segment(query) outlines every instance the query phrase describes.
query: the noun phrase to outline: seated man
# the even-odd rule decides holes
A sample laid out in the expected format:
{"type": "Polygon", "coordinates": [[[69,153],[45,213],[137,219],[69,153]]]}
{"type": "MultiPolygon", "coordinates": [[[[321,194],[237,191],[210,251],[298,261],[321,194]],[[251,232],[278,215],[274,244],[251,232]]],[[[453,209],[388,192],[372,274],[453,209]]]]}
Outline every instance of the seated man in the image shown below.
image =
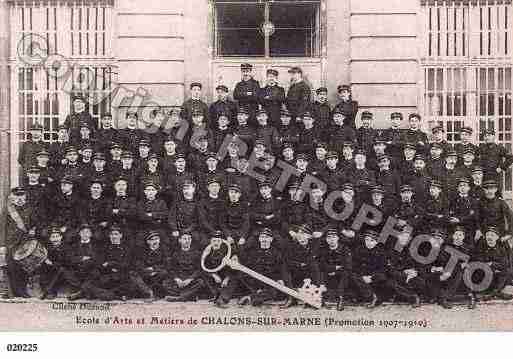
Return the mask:
{"type": "MultiPolygon", "coordinates": [[[[226,266],[219,271],[214,273],[210,273],[205,276],[205,283],[210,291],[214,296],[214,302],[216,306],[223,308],[227,308],[229,302],[232,297],[233,292],[236,286],[236,280],[232,283],[233,270],[226,266]]],[[[205,264],[206,268],[214,268],[220,265],[227,253],[227,246],[222,245],[223,235],[222,231],[216,230],[210,235],[210,246],[209,251],[204,252],[202,256],[205,256],[205,264]]]]}
{"type": "MultiPolygon", "coordinates": [[[[312,229],[307,225],[301,225],[294,231],[289,231],[289,238],[283,242],[283,250],[284,258],[287,268],[287,277],[285,280],[286,286],[290,288],[297,288],[302,287],[305,280],[310,279],[313,285],[319,285],[320,277],[319,265],[317,261],[317,254],[316,250],[317,246],[312,245],[311,241],[312,237],[312,229]]],[[[281,307],[286,308],[294,306],[297,302],[295,298],[289,297],[286,303],[281,307]]]]}
{"type": "Polygon", "coordinates": [[[166,279],[163,285],[167,293],[166,300],[169,302],[183,302],[192,300],[196,300],[198,293],[204,286],[200,264],[201,255],[198,250],[192,247],[192,233],[185,232],[181,234],[178,240],[180,247],[171,256],[168,266],[168,270],[170,274],[170,278],[166,279]]]}
{"type": "Polygon", "coordinates": [[[130,278],[135,290],[149,301],[153,301],[158,297],[163,295],[165,291],[162,285],[164,280],[168,277],[167,269],[169,250],[161,242],[160,233],[157,231],[150,231],[146,237],[146,246],[140,250],[135,259],[135,269],[129,273],[130,278]]]}
{"type": "Polygon", "coordinates": [[[42,299],[47,299],[51,300],[56,298],[57,296],[58,289],[67,284],[71,286],[76,292],[80,287],[80,282],[69,268],[70,262],[70,247],[64,244],[63,239],[63,234],[58,226],[52,226],[49,230],[49,235],[47,247],[48,257],[38,269],[38,272],[40,276],[40,283],[43,293],[42,299]]]}
{"type": "MultiPolygon", "coordinates": [[[[502,291],[506,285],[511,282],[513,275],[509,258],[511,255],[511,251],[508,247],[507,243],[501,242],[499,240],[501,233],[498,227],[490,226],[484,229],[484,237],[477,242],[475,253],[472,260],[488,264],[493,272],[493,280],[489,287],[484,294],[483,300],[489,300],[495,298],[505,300],[512,300],[513,296],[502,291]]],[[[481,278],[476,278],[478,284],[481,278]]]]}
{"type": "MultiPolygon", "coordinates": [[[[270,244],[274,240],[272,231],[267,228],[261,229],[258,237],[259,245],[241,252],[240,261],[242,264],[255,271],[284,285],[284,279],[287,275],[287,270],[280,251],[270,244]]],[[[254,278],[242,273],[238,277],[239,281],[250,290],[250,295],[242,298],[239,303],[243,305],[249,303],[254,306],[259,306],[268,301],[277,299],[277,290],[254,278]]]]}
{"type": "Polygon", "coordinates": [[[349,248],[346,245],[339,242],[340,237],[336,228],[330,228],[326,234],[326,238],[327,246],[323,247],[321,251],[319,260],[322,279],[323,283],[329,291],[334,291],[338,300],[337,306],[337,310],[340,311],[344,310],[345,293],[347,288],[350,283],[352,270],[352,255],[349,248]]]}

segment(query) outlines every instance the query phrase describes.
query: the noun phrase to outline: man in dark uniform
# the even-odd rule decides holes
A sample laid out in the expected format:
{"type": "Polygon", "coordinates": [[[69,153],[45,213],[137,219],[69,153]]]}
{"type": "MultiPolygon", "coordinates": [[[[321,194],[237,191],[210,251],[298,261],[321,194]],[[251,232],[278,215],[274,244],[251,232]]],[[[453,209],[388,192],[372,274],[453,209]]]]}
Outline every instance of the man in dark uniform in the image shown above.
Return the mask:
{"type": "Polygon", "coordinates": [[[329,229],[326,234],[326,238],[327,246],[322,247],[319,260],[322,282],[326,287],[328,291],[333,290],[335,293],[337,300],[337,310],[341,311],[345,309],[345,297],[346,291],[352,280],[352,263],[353,261],[350,249],[345,245],[339,242],[340,237],[338,231],[335,229],[329,229]]]}
{"type": "Polygon", "coordinates": [[[358,102],[352,99],[351,89],[349,85],[340,85],[337,87],[337,91],[340,102],[335,106],[334,111],[337,110],[342,112],[345,116],[344,124],[356,130],[356,123],[355,121],[358,110],[358,102]]]}
{"type": "Polygon", "coordinates": [[[497,227],[489,226],[484,229],[484,237],[477,242],[475,254],[471,260],[483,263],[488,263],[494,275],[490,287],[485,291],[484,300],[489,300],[495,298],[503,300],[509,300],[513,299],[513,295],[503,292],[503,290],[507,284],[511,282],[513,275],[510,262],[511,250],[506,243],[501,243],[499,239],[503,233],[497,227]]]}
{"type": "Polygon", "coordinates": [[[442,174],[440,179],[442,180],[445,193],[444,194],[450,203],[456,195],[458,183],[458,172],[456,168],[457,158],[457,153],[453,150],[449,150],[445,159],[445,165],[443,168],[442,174]]]}
{"type": "Polygon", "coordinates": [[[239,108],[243,107],[247,110],[249,117],[248,122],[251,126],[255,126],[255,117],[256,111],[258,107],[258,95],[260,90],[260,86],[259,82],[254,79],[252,73],[253,65],[246,63],[241,64],[241,69],[242,77],[241,81],[237,83],[235,87],[233,96],[234,100],[238,101],[239,108]]]}
{"type": "Polygon", "coordinates": [[[190,122],[191,124],[192,120],[193,110],[199,110],[203,116],[205,124],[209,127],[209,108],[207,104],[201,99],[202,93],[202,84],[198,82],[194,82],[190,84],[190,90],[191,98],[187,99],[182,105],[181,110],[180,117],[190,122]]]}
{"type": "Polygon", "coordinates": [[[137,183],[139,172],[134,163],[133,155],[131,151],[123,151],[121,157],[121,163],[122,167],[112,172],[112,178],[120,177],[121,176],[125,178],[127,182],[127,195],[136,197],[139,195],[138,190],[137,183]]]}
{"type": "Polygon", "coordinates": [[[27,273],[22,268],[19,263],[14,260],[13,256],[17,248],[27,240],[33,239],[36,235],[36,222],[34,216],[33,209],[28,204],[25,190],[20,187],[12,188],[6,208],[5,242],[2,243],[6,250],[7,276],[12,294],[15,297],[29,298],[26,288],[28,279],[27,273]]]}
{"type": "Polygon", "coordinates": [[[192,247],[192,234],[184,231],[178,239],[179,247],[171,256],[168,265],[169,278],[164,281],[163,285],[167,293],[166,300],[169,302],[183,302],[197,299],[198,292],[204,288],[204,282],[202,278],[202,272],[200,266],[201,254],[198,249],[192,247]]]}
{"type": "Polygon", "coordinates": [[[279,149],[280,145],[280,136],[276,128],[271,124],[269,124],[269,116],[266,109],[261,109],[256,112],[257,125],[255,134],[257,138],[264,140],[265,146],[273,152],[279,149]]]}
{"type": "Polygon", "coordinates": [[[400,112],[395,112],[390,115],[391,127],[383,131],[383,136],[385,140],[390,154],[395,161],[399,162],[402,158],[403,133],[404,131],[400,127],[403,116],[400,112]]]}
{"type": "Polygon", "coordinates": [[[398,241],[401,250],[391,247],[386,254],[386,274],[388,278],[387,284],[392,290],[398,296],[408,300],[412,303],[413,308],[420,307],[421,304],[419,295],[426,293],[426,283],[424,279],[419,276],[419,267],[416,261],[410,255],[408,246],[410,238],[409,234],[399,236],[398,241]]]}
{"type": "Polygon", "coordinates": [[[228,199],[224,205],[224,209],[221,210],[219,222],[220,227],[224,234],[228,242],[235,244],[238,247],[244,246],[249,237],[250,226],[249,211],[249,204],[245,201],[241,201],[242,191],[240,186],[237,182],[229,184],[228,189],[228,199]]]}
{"type": "Polygon", "coordinates": [[[310,110],[317,123],[317,127],[321,128],[324,133],[330,127],[331,121],[331,112],[332,110],[328,101],[328,91],[326,87],[321,87],[316,90],[317,100],[311,104],[310,110]]]}
{"type": "Polygon", "coordinates": [[[413,113],[408,116],[409,120],[409,127],[403,134],[403,142],[412,143],[416,146],[417,152],[422,154],[426,154],[426,149],[428,145],[428,138],[426,134],[420,129],[420,125],[421,117],[418,113],[413,113]]]}
{"type": "Polygon", "coordinates": [[[70,245],[63,242],[63,234],[58,226],[51,226],[48,231],[48,241],[46,248],[48,253],[47,257],[40,267],[36,270],[40,277],[40,286],[45,294],[45,298],[49,300],[55,299],[57,296],[59,288],[62,288],[66,284],[70,285],[73,289],[73,291],[77,291],[80,287],[80,283],[73,273],[69,268],[70,264],[70,257],[71,251],[70,245]],[[56,276],[59,276],[51,288],[50,285],[52,281],[56,276]]]}
{"type": "Polygon", "coordinates": [[[72,98],[73,108],[73,113],[68,115],[64,121],[64,125],[68,130],[70,141],[72,142],[80,138],[80,125],[86,122],[91,131],[91,137],[95,137],[97,126],[96,122],[88,111],[86,111],[86,102],[84,98],[80,96],[76,96],[72,98]]]}
{"type": "Polygon", "coordinates": [[[134,244],[133,238],[136,227],[135,223],[137,212],[137,207],[136,198],[129,195],[128,187],[129,183],[128,179],[122,176],[114,178],[114,196],[108,200],[106,211],[109,223],[116,223],[123,228],[127,237],[125,241],[130,248],[133,248],[134,244]]]}
{"type": "Polygon", "coordinates": [[[442,152],[439,157],[445,157],[447,152],[451,149],[452,149],[452,145],[446,141],[445,136],[444,129],[442,125],[437,125],[432,128],[432,140],[430,144],[429,145],[430,150],[435,144],[441,147],[442,151],[442,152]]]}
{"type": "Polygon", "coordinates": [[[366,230],[361,237],[361,243],[358,243],[353,253],[354,283],[361,297],[368,302],[367,307],[372,308],[378,305],[383,299],[384,290],[387,284],[386,269],[386,257],[384,247],[381,243],[378,243],[378,233],[371,230],[366,230]]]}
{"type": "Polygon", "coordinates": [[[160,235],[160,240],[167,241],[167,238],[164,238],[163,234],[166,226],[166,221],[168,218],[168,208],[164,200],[157,196],[161,188],[156,184],[152,182],[147,182],[143,184],[144,192],[144,198],[137,203],[137,218],[139,225],[137,228],[139,231],[136,240],[136,246],[141,247],[143,246],[143,238],[147,235],[148,231],[157,231],[160,235]]]}
{"type": "Polygon", "coordinates": [[[285,239],[288,234],[289,230],[294,226],[305,224],[312,226],[312,221],[311,210],[305,200],[305,194],[301,187],[301,182],[297,181],[294,181],[288,186],[289,198],[284,201],[282,208],[282,215],[281,234],[285,239]]]}
{"type": "MultiPolygon", "coordinates": [[[[316,285],[320,285],[320,271],[318,261],[318,253],[316,250],[317,246],[312,245],[311,241],[312,237],[312,229],[307,225],[302,225],[297,227],[297,231],[290,235],[283,243],[283,249],[282,251],[287,269],[287,276],[284,283],[290,288],[299,288],[303,286],[305,280],[310,279],[312,284],[316,285]]],[[[297,299],[288,296],[287,302],[281,308],[287,308],[296,305],[297,299]]]]}
{"type": "Polygon", "coordinates": [[[345,142],[350,142],[356,145],[356,130],[349,125],[346,125],[344,120],[345,116],[340,109],[335,109],[333,112],[333,120],[332,124],[326,132],[326,139],[332,151],[342,152],[342,144],[345,142]]]}
{"type": "MultiPolygon", "coordinates": [[[[173,238],[179,238],[180,234],[186,231],[191,233],[194,237],[198,238],[200,229],[200,210],[199,197],[196,192],[196,185],[194,181],[190,179],[187,179],[182,182],[180,189],[182,194],[173,202],[168,214],[168,224],[170,232],[173,238]]],[[[204,248],[204,243],[193,243],[194,247],[204,248]]]]}
{"type": "Polygon", "coordinates": [[[513,233],[513,215],[512,211],[506,202],[502,199],[497,197],[498,185],[496,181],[492,180],[488,180],[483,183],[484,197],[478,199],[478,210],[481,227],[483,229],[488,226],[494,226],[498,228],[501,233],[506,233],[510,234],[513,233]]]}
{"type": "Polygon", "coordinates": [[[432,229],[442,229],[446,227],[448,223],[449,207],[446,199],[442,192],[442,182],[436,179],[432,179],[429,183],[429,195],[426,199],[425,206],[424,220],[423,221],[424,232],[428,232],[432,229]]]}
{"type": "Polygon", "coordinates": [[[285,108],[283,108],[280,113],[280,123],[276,128],[280,136],[280,142],[282,145],[286,143],[290,143],[294,146],[297,146],[299,142],[300,131],[296,123],[291,121],[292,119],[289,111],[285,108]]]}
{"type": "Polygon", "coordinates": [[[252,147],[254,143],[256,130],[252,125],[248,124],[249,114],[248,110],[244,107],[239,107],[237,113],[237,122],[234,127],[233,135],[238,137],[242,141],[250,148],[252,147]]]}
{"type": "Polygon", "coordinates": [[[200,237],[203,243],[207,246],[209,236],[212,232],[220,227],[220,217],[222,213],[224,205],[223,200],[220,195],[221,186],[220,181],[217,177],[213,176],[208,179],[206,193],[199,202],[199,219],[201,227],[200,228],[200,237]]]}
{"type": "Polygon", "coordinates": [[[191,169],[188,168],[188,162],[184,153],[176,153],[174,165],[174,170],[168,178],[168,187],[171,192],[168,197],[175,203],[182,197],[182,191],[183,185],[185,181],[193,181],[194,183],[196,177],[191,169]]]}
{"type": "MultiPolygon", "coordinates": [[[[105,189],[105,195],[109,197],[112,193],[112,177],[111,173],[106,168],[106,155],[100,152],[98,152],[93,155],[93,166],[88,172],[84,172],[82,183],[82,187],[87,191],[89,190],[92,182],[92,180],[99,180],[102,182],[105,189]]],[[[83,190],[82,194],[85,198],[87,195],[84,196],[83,190]]]]}
{"type": "Polygon", "coordinates": [[[218,99],[210,105],[209,110],[209,118],[212,122],[219,118],[219,114],[223,114],[227,115],[230,124],[232,124],[236,121],[237,113],[237,105],[234,101],[230,100],[228,96],[229,90],[227,86],[223,85],[218,85],[216,88],[218,99]]]}
{"type": "Polygon", "coordinates": [[[284,88],[278,85],[278,71],[274,69],[268,69],[267,72],[266,86],[260,89],[258,94],[259,102],[266,111],[269,117],[270,124],[276,128],[280,125],[280,119],[281,111],[283,104],[285,100],[285,92],[284,88]]]}
{"type": "MultiPolygon", "coordinates": [[[[473,128],[465,126],[460,129],[460,131],[461,141],[454,146],[454,150],[455,150],[458,156],[458,162],[462,162],[463,153],[466,148],[472,148],[474,149],[474,153],[478,153],[478,146],[472,143],[473,128]]],[[[484,158],[485,162],[488,159],[484,158]]]]}
{"type": "Polygon", "coordinates": [[[503,173],[509,169],[513,163],[513,155],[507,151],[505,147],[499,144],[495,143],[495,133],[493,129],[489,129],[484,132],[485,143],[480,144],[477,152],[477,156],[484,170],[484,174],[485,180],[489,179],[493,179],[497,181],[499,185],[499,188],[502,188],[502,182],[503,173]]]}
{"type": "Polygon", "coordinates": [[[108,242],[99,257],[99,269],[100,275],[98,279],[94,284],[97,289],[95,292],[97,298],[101,300],[107,300],[120,299],[125,300],[131,293],[132,288],[130,283],[129,274],[129,268],[132,257],[131,248],[129,244],[130,240],[123,231],[121,227],[116,224],[112,224],[108,229],[107,235],[108,237],[108,242]]]}
{"type": "Polygon", "coordinates": [[[374,142],[377,136],[377,131],[373,128],[371,126],[373,119],[373,114],[368,111],[363,111],[361,117],[362,124],[356,131],[356,139],[360,148],[362,148],[367,156],[371,155],[373,148],[374,142]]]}
{"type": "Polygon", "coordinates": [[[281,223],[281,204],[279,200],[274,197],[271,184],[265,180],[259,183],[259,192],[260,196],[251,204],[250,211],[250,216],[252,227],[255,230],[260,229],[264,227],[272,229],[274,231],[279,231],[281,223]]]}
{"type": "Polygon", "coordinates": [[[425,158],[423,154],[420,153],[415,155],[413,173],[407,176],[403,177],[405,183],[409,183],[413,188],[414,192],[415,200],[418,203],[425,203],[428,197],[429,189],[429,179],[426,172],[425,167],[425,158]]]}
{"type": "Polygon", "coordinates": [[[23,142],[21,146],[20,151],[18,155],[18,163],[24,171],[33,164],[35,160],[37,153],[43,150],[49,149],[47,143],[43,142],[43,129],[37,122],[30,127],[30,136],[27,141],[23,142]]]}
{"type": "Polygon", "coordinates": [[[135,254],[135,270],[129,272],[130,279],[137,291],[145,298],[150,301],[165,296],[166,291],[163,286],[163,282],[169,275],[167,271],[170,253],[169,249],[161,240],[161,234],[156,231],[150,231],[145,238],[146,245],[135,254]]]}
{"type": "Polygon", "coordinates": [[[313,156],[315,147],[317,143],[323,141],[322,134],[322,130],[315,124],[315,120],[310,112],[306,111],[300,115],[303,123],[300,127],[301,129],[299,137],[298,151],[313,156]]]}
{"type": "Polygon", "coordinates": [[[400,190],[400,194],[401,200],[395,211],[394,216],[398,221],[396,226],[404,231],[407,225],[411,226],[414,230],[418,228],[422,221],[423,215],[422,203],[418,203],[413,200],[413,188],[407,184],[403,184],[400,190]]]}
{"type": "Polygon", "coordinates": [[[449,223],[454,226],[459,225],[464,227],[467,234],[472,238],[474,237],[479,225],[479,203],[469,195],[470,189],[470,179],[464,177],[457,180],[457,195],[449,201],[449,223]]]}
{"type": "MultiPolygon", "coordinates": [[[[274,240],[273,233],[269,228],[264,228],[260,230],[258,237],[258,245],[241,252],[239,260],[245,266],[283,285],[284,281],[287,276],[287,269],[281,253],[276,247],[271,245],[274,240]]],[[[263,304],[267,301],[277,299],[277,290],[258,280],[242,273],[235,278],[250,291],[250,295],[242,298],[239,302],[240,306],[250,302],[252,306],[259,306],[263,304]]]]}
{"type": "MultiPolygon", "coordinates": [[[[483,187],[483,182],[484,175],[483,170],[481,166],[474,166],[471,173],[472,180],[471,183],[471,196],[476,199],[478,200],[484,197],[485,195],[485,191],[483,187]]],[[[496,195],[501,198],[499,190],[496,195]]]]}
{"type": "Polygon", "coordinates": [[[401,178],[398,172],[390,168],[390,164],[391,160],[389,155],[383,154],[385,155],[381,155],[377,158],[378,166],[378,170],[376,173],[376,183],[381,185],[385,188],[386,197],[391,199],[397,202],[400,190],[401,182],[401,178]]]}
{"type": "Polygon", "coordinates": [[[144,138],[144,134],[138,127],[138,116],[137,112],[131,112],[127,111],[125,116],[126,122],[126,127],[121,129],[119,135],[125,149],[130,151],[134,154],[138,154],[138,148],[140,140],[144,138]]]}
{"type": "Polygon", "coordinates": [[[100,152],[107,152],[110,148],[113,143],[117,143],[121,141],[120,134],[117,129],[113,129],[112,119],[112,115],[109,113],[105,113],[101,119],[101,126],[98,130],[96,134],[96,143],[97,147],[96,150],[100,152]]]}
{"type": "Polygon", "coordinates": [[[64,227],[65,230],[69,230],[75,228],[79,222],[81,210],[81,202],[80,195],[75,187],[73,178],[66,176],[60,180],[60,186],[55,196],[51,198],[48,208],[50,210],[48,218],[50,223],[57,223],[60,227],[64,227]]]}
{"type": "Polygon", "coordinates": [[[100,235],[107,226],[110,217],[107,212],[108,200],[103,193],[105,184],[102,179],[92,178],[89,182],[89,195],[84,194],[82,204],[80,208],[81,216],[81,221],[89,223],[91,225],[92,229],[96,235],[100,235]]]}
{"type": "Polygon", "coordinates": [[[443,170],[445,166],[445,157],[441,157],[444,152],[446,156],[449,153],[450,149],[446,151],[442,148],[444,147],[438,143],[431,143],[430,146],[430,155],[426,167],[428,175],[435,178],[441,179],[443,175],[443,170]]]}
{"type": "Polygon", "coordinates": [[[50,166],[51,166],[57,169],[66,162],[65,157],[65,151],[69,144],[69,137],[67,127],[62,124],[57,129],[58,133],[58,137],[56,141],[50,144],[48,150],[50,154],[50,166]]]}
{"type": "Polygon", "coordinates": [[[304,82],[303,77],[303,73],[300,67],[293,67],[288,71],[291,76],[291,84],[288,90],[286,100],[287,109],[290,111],[292,117],[292,121],[295,122],[299,116],[309,108],[310,104],[311,90],[309,86],[304,82]]]}

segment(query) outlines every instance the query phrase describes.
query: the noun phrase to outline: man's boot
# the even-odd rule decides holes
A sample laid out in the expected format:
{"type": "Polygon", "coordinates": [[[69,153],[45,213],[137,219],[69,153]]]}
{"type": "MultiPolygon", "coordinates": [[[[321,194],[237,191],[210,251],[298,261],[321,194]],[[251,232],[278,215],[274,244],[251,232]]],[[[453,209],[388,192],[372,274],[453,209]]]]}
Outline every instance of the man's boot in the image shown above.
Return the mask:
{"type": "Polygon", "coordinates": [[[477,304],[476,298],[474,294],[472,293],[471,293],[467,296],[469,296],[469,301],[467,307],[468,309],[472,309],[471,310],[476,308],[477,304]]]}
{"type": "Polygon", "coordinates": [[[296,305],[297,303],[296,299],[292,297],[289,296],[284,304],[280,305],[280,308],[284,309],[289,308],[296,305]]]}
{"type": "Polygon", "coordinates": [[[337,303],[337,308],[336,306],[337,311],[343,311],[345,309],[345,305],[344,298],[341,296],[340,296],[337,303]]]}

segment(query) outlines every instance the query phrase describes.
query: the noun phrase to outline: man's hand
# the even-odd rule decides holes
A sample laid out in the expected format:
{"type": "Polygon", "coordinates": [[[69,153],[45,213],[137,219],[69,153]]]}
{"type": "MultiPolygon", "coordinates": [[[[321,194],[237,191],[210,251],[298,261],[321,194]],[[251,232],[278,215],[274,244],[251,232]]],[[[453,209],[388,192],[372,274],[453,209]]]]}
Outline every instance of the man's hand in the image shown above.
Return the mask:
{"type": "Polygon", "coordinates": [[[221,284],[222,289],[223,288],[227,286],[229,281],[229,277],[228,277],[224,278],[224,279],[221,284]]]}
{"type": "Polygon", "coordinates": [[[238,242],[238,245],[242,246],[243,245],[247,242],[246,241],[244,237],[241,237],[238,242]]]}
{"type": "Polygon", "coordinates": [[[82,261],[86,261],[91,259],[91,257],[89,256],[83,256],[82,259],[82,261]]]}
{"type": "Polygon", "coordinates": [[[188,286],[193,280],[192,278],[187,278],[189,279],[185,279],[184,281],[182,281],[184,287],[188,286]]]}
{"type": "Polygon", "coordinates": [[[114,213],[112,214],[118,214],[119,213],[119,209],[115,208],[114,208],[112,212],[114,213]]]}
{"type": "Polygon", "coordinates": [[[226,239],[229,244],[233,244],[234,242],[234,241],[233,237],[230,236],[229,235],[226,239]]]}
{"type": "Polygon", "coordinates": [[[150,212],[148,212],[146,213],[148,217],[152,217],[152,213],[150,212]]]}
{"type": "Polygon", "coordinates": [[[443,272],[440,276],[440,280],[443,281],[447,280],[450,277],[451,273],[447,272],[443,272]]]}
{"type": "Polygon", "coordinates": [[[353,238],[355,237],[355,232],[352,230],[347,229],[343,229],[342,232],[342,234],[346,236],[346,237],[353,238]]]}
{"type": "Polygon", "coordinates": [[[31,228],[28,233],[30,236],[35,236],[36,231],[35,227],[33,228],[31,228]]]}
{"type": "Polygon", "coordinates": [[[460,221],[458,218],[454,217],[450,217],[449,220],[450,223],[459,223],[460,221]]]}
{"type": "Polygon", "coordinates": [[[177,237],[179,236],[179,232],[177,231],[173,231],[172,234],[172,236],[177,237]]]}
{"type": "Polygon", "coordinates": [[[49,265],[53,265],[53,262],[49,259],[47,258],[45,261],[46,264],[49,265]]]}
{"type": "Polygon", "coordinates": [[[99,224],[100,226],[105,228],[105,226],[106,228],[108,224],[105,220],[104,222],[102,222],[99,224]]]}
{"type": "Polygon", "coordinates": [[[500,168],[501,167],[497,168],[496,172],[498,173],[502,173],[502,169],[500,168]]]}
{"type": "Polygon", "coordinates": [[[104,262],[102,265],[103,267],[107,267],[109,263],[108,262],[104,262]]]}
{"type": "Polygon", "coordinates": [[[175,283],[177,284],[179,288],[183,288],[184,286],[184,282],[179,278],[174,278],[175,283]]]}
{"type": "Polygon", "coordinates": [[[335,270],[340,270],[342,267],[343,266],[337,265],[335,266],[335,270]]]}
{"type": "Polygon", "coordinates": [[[213,275],[212,273],[213,280],[214,278],[215,283],[219,284],[223,281],[222,280],[219,275],[214,273],[213,275]]]}
{"type": "Polygon", "coordinates": [[[361,278],[365,281],[364,282],[368,284],[372,282],[372,280],[371,276],[364,276],[361,278]]]}
{"type": "Polygon", "coordinates": [[[399,227],[403,227],[407,225],[407,222],[405,220],[401,219],[400,218],[397,222],[397,224],[399,227]]]}
{"type": "Polygon", "coordinates": [[[314,238],[318,238],[322,237],[322,232],[316,231],[314,231],[312,235],[313,235],[314,238]]]}
{"type": "Polygon", "coordinates": [[[269,214],[271,215],[266,215],[265,217],[266,219],[270,219],[274,218],[274,214],[269,214]]]}

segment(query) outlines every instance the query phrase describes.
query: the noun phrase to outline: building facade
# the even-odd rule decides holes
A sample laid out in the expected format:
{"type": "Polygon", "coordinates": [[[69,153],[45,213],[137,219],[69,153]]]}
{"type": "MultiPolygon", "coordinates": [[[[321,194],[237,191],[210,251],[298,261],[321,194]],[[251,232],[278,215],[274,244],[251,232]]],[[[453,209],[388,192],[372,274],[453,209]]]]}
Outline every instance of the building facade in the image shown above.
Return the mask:
{"type": "MultiPolygon", "coordinates": [[[[445,126],[448,141],[454,143],[459,140],[458,130],[463,124],[475,127],[475,143],[482,140],[477,133],[486,126],[495,128],[498,140],[511,150],[512,128],[513,6],[509,0],[174,0],[0,0],[0,132],[0,194],[4,199],[10,187],[18,182],[17,153],[31,123],[38,122],[44,126],[46,141],[55,140],[57,126],[70,111],[70,92],[87,93],[90,102],[89,110],[96,119],[111,108],[120,127],[127,109],[131,107],[151,108],[155,106],[177,107],[187,98],[189,83],[199,81],[203,83],[205,100],[211,101],[217,84],[226,84],[231,90],[240,77],[239,65],[243,62],[253,63],[256,79],[262,81],[268,68],[280,70],[280,83],[287,88],[288,78],[287,69],[292,65],[301,66],[313,88],[323,85],[327,87],[334,103],[338,84],[350,83],[361,110],[371,110],[375,116],[375,127],[387,127],[390,113],[397,111],[404,113],[421,112],[425,131],[438,122],[445,126]]],[[[505,193],[511,193],[512,178],[508,172],[505,182],[505,193]]]]}

